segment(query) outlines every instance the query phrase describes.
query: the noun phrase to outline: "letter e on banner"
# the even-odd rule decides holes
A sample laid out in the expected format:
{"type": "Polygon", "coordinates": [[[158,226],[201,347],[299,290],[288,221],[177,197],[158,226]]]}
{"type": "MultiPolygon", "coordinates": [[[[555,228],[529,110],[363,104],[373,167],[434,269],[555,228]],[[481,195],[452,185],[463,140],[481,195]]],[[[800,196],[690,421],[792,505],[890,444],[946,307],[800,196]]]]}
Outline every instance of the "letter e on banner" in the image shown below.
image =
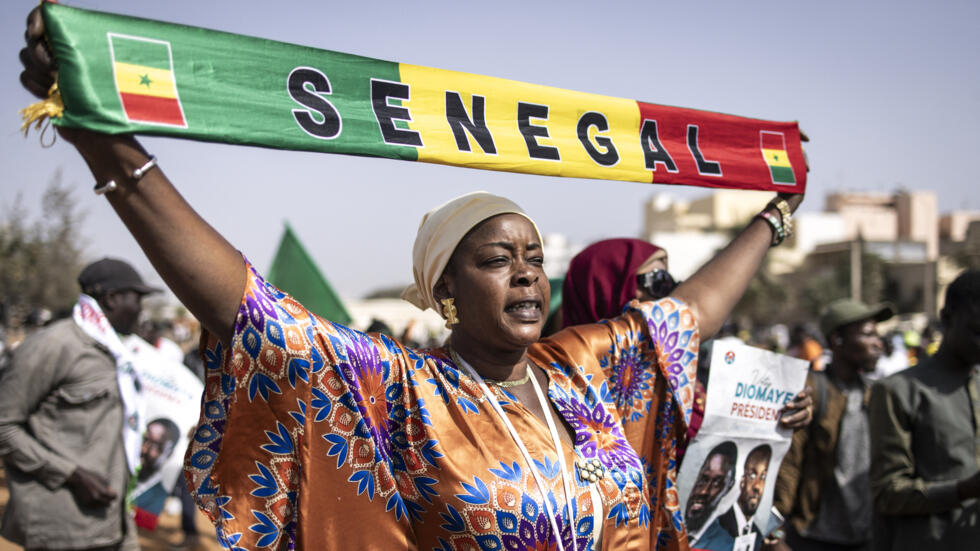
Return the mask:
{"type": "Polygon", "coordinates": [[[410,100],[410,88],[407,84],[371,78],[371,102],[384,142],[388,144],[422,147],[423,143],[420,134],[416,131],[398,128],[394,121],[413,121],[407,108],[389,103],[390,99],[410,100]]]}
{"type": "Polygon", "coordinates": [[[531,118],[547,120],[550,108],[546,105],[518,102],[517,113],[519,131],[523,136],[527,146],[529,156],[534,159],[561,161],[559,150],[555,147],[538,144],[538,138],[550,138],[549,130],[544,126],[531,124],[531,118]]]}

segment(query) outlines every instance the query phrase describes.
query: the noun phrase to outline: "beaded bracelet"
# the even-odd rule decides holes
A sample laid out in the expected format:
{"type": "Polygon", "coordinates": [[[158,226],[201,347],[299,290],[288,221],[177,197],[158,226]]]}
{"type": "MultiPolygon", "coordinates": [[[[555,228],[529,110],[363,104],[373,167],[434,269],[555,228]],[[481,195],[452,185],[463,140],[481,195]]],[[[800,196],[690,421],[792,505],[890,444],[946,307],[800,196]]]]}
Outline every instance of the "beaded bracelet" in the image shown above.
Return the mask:
{"type": "Polygon", "coordinates": [[[788,204],[784,199],[777,197],[767,204],[766,209],[775,208],[779,211],[782,225],[784,229],[785,236],[790,237],[793,233],[793,219],[791,211],[788,204]]]}
{"type": "MultiPolygon", "coordinates": [[[[148,171],[157,166],[157,159],[155,156],[151,156],[149,160],[142,166],[134,170],[131,175],[132,179],[137,183],[148,171]]],[[[93,191],[98,195],[103,195],[119,188],[115,180],[109,180],[106,182],[95,186],[93,191]]]]}
{"type": "Polygon", "coordinates": [[[773,239],[770,246],[777,246],[785,240],[786,235],[782,225],[776,216],[766,211],[764,211],[755,216],[761,218],[770,224],[773,230],[773,239]]]}

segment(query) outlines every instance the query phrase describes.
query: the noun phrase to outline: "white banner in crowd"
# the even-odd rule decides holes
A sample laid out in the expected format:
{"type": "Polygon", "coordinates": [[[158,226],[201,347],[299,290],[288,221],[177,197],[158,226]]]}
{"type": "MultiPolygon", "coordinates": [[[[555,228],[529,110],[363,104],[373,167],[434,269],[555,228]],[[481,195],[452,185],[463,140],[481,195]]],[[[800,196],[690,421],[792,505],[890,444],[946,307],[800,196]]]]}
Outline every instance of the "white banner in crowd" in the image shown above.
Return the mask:
{"type": "Polygon", "coordinates": [[[776,476],[792,437],[791,431],[779,428],[777,423],[782,406],[804,388],[808,367],[806,361],[747,346],[736,339],[720,339],[713,344],[703,423],[688,448],[678,475],[679,494],[693,548],[715,551],[758,551],[764,537],[782,521],[771,512],[776,476]]]}
{"type": "Polygon", "coordinates": [[[132,353],[136,371],[139,377],[146,406],[147,425],[143,440],[140,469],[137,476],[137,483],[130,496],[138,526],[153,530],[156,526],[158,517],[182,473],[184,453],[188,443],[188,436],[198,420],[203,384],[186,366],[165,356],[139,336],[131,335],[122,339],[124,344],[132,353]]]}

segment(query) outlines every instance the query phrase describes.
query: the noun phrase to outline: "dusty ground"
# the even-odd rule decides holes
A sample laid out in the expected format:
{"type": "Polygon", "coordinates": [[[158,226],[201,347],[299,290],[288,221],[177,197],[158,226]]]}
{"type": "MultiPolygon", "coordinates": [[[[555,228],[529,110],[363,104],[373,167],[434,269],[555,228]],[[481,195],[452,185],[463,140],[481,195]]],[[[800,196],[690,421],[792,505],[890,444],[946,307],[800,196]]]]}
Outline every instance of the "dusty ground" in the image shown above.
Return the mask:
{"type": "MultiPolygon", "coordinates": [[[[141,549],[148,551],[169,551],[175,548],[170,544],[181,541],[182,537],[179,514],[173,515],[164,512],[155,531],[140,530],[140,541],[141,549]]],[[[197,516],[197,524],[200,536],[195,546],[181,547],[180,549],[207,551],[218,550],[222,549],[216,540],[214,530],[210,522],[199,510],[197,516]]],[[[7,489],[5,477],[2,467],[0,467],[0,516],[5,509],[9,496],[7,489]]],[[[22,550],[20,546],[15,545],[4,539],[0,538],[0,551],[9,551],[22,550]]]]}

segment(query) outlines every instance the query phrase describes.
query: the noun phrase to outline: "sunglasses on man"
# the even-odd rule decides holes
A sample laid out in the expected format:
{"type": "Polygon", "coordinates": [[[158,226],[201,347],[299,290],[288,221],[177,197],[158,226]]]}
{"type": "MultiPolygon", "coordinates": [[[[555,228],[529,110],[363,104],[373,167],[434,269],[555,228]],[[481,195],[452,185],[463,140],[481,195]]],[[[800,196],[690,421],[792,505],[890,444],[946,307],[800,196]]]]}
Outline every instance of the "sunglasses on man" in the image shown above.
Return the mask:
{"type": "Polygon", "coordinates": [[[667,296],[675,289],[678,284],[667,270],[658,269],[641,273],[636,275],[637,284],[638,288],[642,289],[654,299],[659,299],[667,296]]]}

